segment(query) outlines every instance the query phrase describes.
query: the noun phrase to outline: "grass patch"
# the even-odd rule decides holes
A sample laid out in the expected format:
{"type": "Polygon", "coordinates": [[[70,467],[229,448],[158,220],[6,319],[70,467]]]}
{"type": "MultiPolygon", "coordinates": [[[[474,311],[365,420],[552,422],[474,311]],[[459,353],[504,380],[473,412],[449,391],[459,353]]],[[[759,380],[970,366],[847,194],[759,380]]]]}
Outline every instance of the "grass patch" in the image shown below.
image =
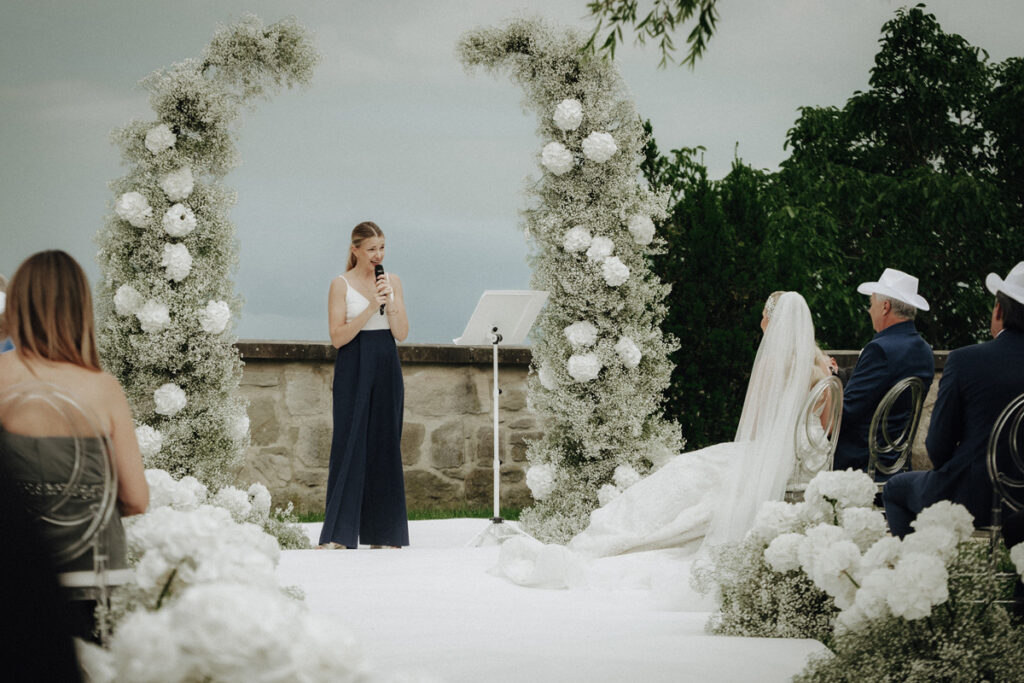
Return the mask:
{"type": "MultiPolygon", "coordinates": [[[[463,518],[473,518],[488,519],[492,517],[493,507],[461,507],[459,508],[444,508],[412,509],[408,510],[408,520],[429,520],[463,518]]],[[[322,511],[296,514],[299,523],[322,523],[325,515],[322,511]]],[[[502,518],[512,521],[518,521],[521,508],[506,507],[499,510],[502,518]]]]}

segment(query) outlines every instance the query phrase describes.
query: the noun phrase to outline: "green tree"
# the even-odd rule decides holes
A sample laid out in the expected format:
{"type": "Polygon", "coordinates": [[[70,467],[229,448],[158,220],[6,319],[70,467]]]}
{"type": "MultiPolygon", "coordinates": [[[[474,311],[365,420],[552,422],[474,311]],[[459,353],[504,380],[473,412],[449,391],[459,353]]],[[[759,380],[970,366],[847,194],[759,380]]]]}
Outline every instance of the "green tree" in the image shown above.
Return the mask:
{"type": "Polygon", "coordinates": [[[591,16],[598,20],[584,50],[588,51],[601,50],[613,57],[618,44],[624,40],[624,27],[634,34],[637,42],[643,44],[650,40],[657,41],[661,57],[659,66],[664,67],[670,61],[675,61],[674,54],[676,50],[673,34],[678,28],[693,20],[693,25],[685,40],[689,48],[681,63],[692,68],[707,49],[707,43],[715,32],[718,16],[716,5],[718,0],[654,0],[646,14],[641,11],[639,0],[594,0],[586,4],[591,16]],[[605,37],[598,48],[601,33],[606,30],[605,37]]]}

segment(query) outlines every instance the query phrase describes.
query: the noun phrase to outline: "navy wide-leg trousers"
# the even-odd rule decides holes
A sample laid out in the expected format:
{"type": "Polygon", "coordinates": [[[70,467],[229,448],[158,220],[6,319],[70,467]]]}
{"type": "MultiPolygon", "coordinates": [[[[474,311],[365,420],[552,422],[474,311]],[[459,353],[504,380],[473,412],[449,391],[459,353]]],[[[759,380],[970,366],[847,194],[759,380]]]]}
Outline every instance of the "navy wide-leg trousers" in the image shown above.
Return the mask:
{"type": "Polygon", "coordinates": [[[390,330],[360,331],[352,341],[338,349],[333,385],[333,434],[326,497],[325,519],[319,543],[334,542],[354,549],[359,544],[403,546],[409,544],[402,459],[400,447],[403,421],[404,387],[395,342],[390,330]]]}

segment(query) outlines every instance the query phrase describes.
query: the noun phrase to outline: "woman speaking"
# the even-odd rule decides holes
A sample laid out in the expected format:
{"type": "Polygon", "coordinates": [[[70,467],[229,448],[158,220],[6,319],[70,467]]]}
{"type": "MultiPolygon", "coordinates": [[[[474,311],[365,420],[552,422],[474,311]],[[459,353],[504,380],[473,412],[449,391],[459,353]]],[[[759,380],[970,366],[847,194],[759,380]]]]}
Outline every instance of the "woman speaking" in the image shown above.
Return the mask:
{"type": "Polygon", "coordinates": [[[404,546],[409,543],[400,447],[403,415],[404,387],[395,341],[407,338],[409,328],[400,278],[383,271],[385,244],[383,231],[373,222],[365,221],[353,228],[346,272],[333,280],[329,290],[328,313],[331,342],[338,349],[333,384],[333,434],[326,497],[325,517],[318,549],[355,549],[360,541],[375,548],[404,546]]]}

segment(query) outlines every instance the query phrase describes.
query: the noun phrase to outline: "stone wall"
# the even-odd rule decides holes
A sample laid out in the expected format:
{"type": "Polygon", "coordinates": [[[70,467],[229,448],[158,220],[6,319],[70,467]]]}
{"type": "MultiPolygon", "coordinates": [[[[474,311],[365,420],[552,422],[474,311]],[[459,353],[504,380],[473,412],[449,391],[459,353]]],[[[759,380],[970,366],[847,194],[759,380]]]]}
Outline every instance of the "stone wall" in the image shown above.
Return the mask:
{"type": "MultiPolygon", "coordinates": [[[[445,345],[398,344],[405,383],[405,408],[402,447],[408,507],[412,509],[491,506],[493,493],[492,348],[445,345]]],[[[240,390],[249,402],[252,442],[238,476],[240,482],[264,482],[278,504],[290,499],[299,511],[319,512],[324,504],[332,432],[331,391],[335,350],[327,343],[242,341],[237,344],[246,364],[240,390]]],[[[525,482],[526,440],[540,437],[542,425],[526,405],[526,379],[530,356],[528,347],[510,347],[499,350],[501,493],[501,505],[524,506],[532,502],[525,482]]],[[[914,453],[914,469],[924,469],[928,466],[923,443],[939,379],[938,373],[928,395],[914,453]]],[[[857,351],[832,352],[842,367],[856,363],[857,351]]],[[[945,362],[945,352],[936,352],[937,374],[945,362]]]]}

